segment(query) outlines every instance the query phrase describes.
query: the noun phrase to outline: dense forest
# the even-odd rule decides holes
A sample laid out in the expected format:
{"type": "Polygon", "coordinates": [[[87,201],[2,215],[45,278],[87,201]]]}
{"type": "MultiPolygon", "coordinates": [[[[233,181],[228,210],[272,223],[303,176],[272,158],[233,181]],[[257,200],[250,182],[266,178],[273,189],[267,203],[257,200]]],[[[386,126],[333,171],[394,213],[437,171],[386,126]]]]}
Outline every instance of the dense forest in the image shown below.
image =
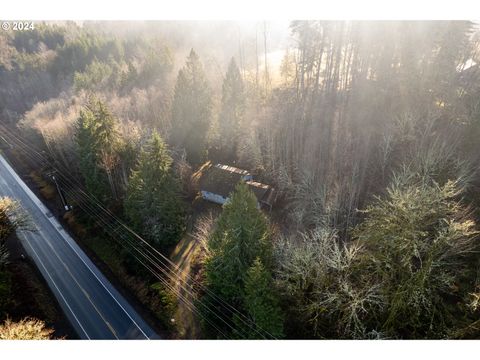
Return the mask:
{"type": "MultiPolygon", "coordinates": [[[[268,339],[455,339],[480,337],[480,76],[480,33],[476,23],[464,21],[374,21],[293,21],[288,24],[253,23],[125,22],[37,23],[34,30],[0,32],[0,143],[39,175],[39,184],[51,182],[50,175],[54,171],[72,209],[62,217],[78,240],[91,250],[147,309],[171,338],[268,339]],[[270,212],[258,207],[255,195],[241,182],[223,207],[205,204],[199,199],[196,178],[207,160],[249,170],[259,180],[276,188],[276,201],[270,212]],[[185,277],[176,260],[187,242],[195,250],[185,277]]],[[[0,274],[5,256],[0,234],[0,274]]],[[[43,190],[47,202],[56,195],[43,190]]]]}

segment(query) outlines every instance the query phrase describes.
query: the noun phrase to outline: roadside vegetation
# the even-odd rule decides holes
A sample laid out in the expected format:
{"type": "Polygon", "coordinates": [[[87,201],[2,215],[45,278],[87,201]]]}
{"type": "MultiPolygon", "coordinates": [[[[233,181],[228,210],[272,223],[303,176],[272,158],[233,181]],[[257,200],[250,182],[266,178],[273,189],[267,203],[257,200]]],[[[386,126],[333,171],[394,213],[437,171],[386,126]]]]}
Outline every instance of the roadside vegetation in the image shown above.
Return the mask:
{"type": "MultiPolygon", "coordinates": [[[[28,217],[19,206],[17,202],[9,198],[4,197],[0,199],[0,340],[47,340],[51,338],[54,330],[46,326],[44,321],[28,316],[25,317],[25,311],[22,300],[19,296],[17,288],[20,287],[23,291],[22,298],[28,289],[30,297],[35,298],[40,304],[35,304],[35,300],[28,305],[33,305],[35,309],[31,308],[26,310],[43,314],[49,313],[50,320],[56,316],[51,314],[51,309],[47,309],[45,305],[48,300],[39,298],[44,295],[45,290],[36,284],[28,287],[28,284],[19,284],[15,282],[22,278],[21,271],[25,277],[26,269],[22,269],[20,265],[13,266],[10,253],[6,243],[8,238],[14,236],[16,229],[29,229],[29,224],[28,217]],[[21,316],[20,321],[13,321],[9,315],[21,316]]],[[[30,281],[35,282],[34,277],[30,281]]]]}
{"type": "Polygon", "coordinates": [[[18,322],[14,322],[9,319],[7,319],[4,323],[0,325],[0,340],[49,340],[52,338],[53,330],[46,327],[44,322],[36,319],[25,318],[18,322]]]}
{"type": "MultiPolygon", "coordinates": [[[[480,291],[480,153],[478,143],[480,136],[480,34],[475,23],[464,21],[394,22],[292,21],[288,28],[288,40],[263,26],[248,30],[232,45],[238,30],[233,23],[217,24],[213,35],[207,25],[152,23],[149,29],[133,24],[128,36],[112,23],[39,24],[34,31],[0,33],[0,141],[7,150],[28,160],[47,201],[53,190],[48,174],[54,172],[71,208],[63,220],[100,265],[147,308],[162,330],[174,339],[192,334],[200,338],[271,339],[419,339],[480,338],[480,291]],[[274,186],[277,200],[270,212],[259,208],[255,195],[241,182],[224,206],[213,211],[199,198],[196,174],[208,160],[249,170],[258,180],[274,186]],[[270,61],[273,49],[284,52],[280,64],[270,61]],[[186,248],[191,254],[177,253],[186,248]]],[[[8,293],[10,279],[1,266],[8,257],[0,244],[0,293],[8,293]]]]}

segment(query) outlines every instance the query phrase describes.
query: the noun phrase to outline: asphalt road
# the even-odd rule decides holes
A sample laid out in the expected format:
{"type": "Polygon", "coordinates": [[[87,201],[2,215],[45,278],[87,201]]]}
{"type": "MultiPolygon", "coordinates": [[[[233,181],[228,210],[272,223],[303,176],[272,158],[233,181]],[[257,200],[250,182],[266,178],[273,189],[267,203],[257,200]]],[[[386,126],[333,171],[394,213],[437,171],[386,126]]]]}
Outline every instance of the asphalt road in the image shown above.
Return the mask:
{"type": "Polygon", "coordinates": [[[36,196],[18,176],[4,158],[0,154],[0,196],[8,196],[18,201],[30,216],[35,231],[17,231],[18,236],[28,255],[34,262],[39,269],[73,327],[81,339],[148,339],[159,338],[155,333],[90,260],[36,196]]]}

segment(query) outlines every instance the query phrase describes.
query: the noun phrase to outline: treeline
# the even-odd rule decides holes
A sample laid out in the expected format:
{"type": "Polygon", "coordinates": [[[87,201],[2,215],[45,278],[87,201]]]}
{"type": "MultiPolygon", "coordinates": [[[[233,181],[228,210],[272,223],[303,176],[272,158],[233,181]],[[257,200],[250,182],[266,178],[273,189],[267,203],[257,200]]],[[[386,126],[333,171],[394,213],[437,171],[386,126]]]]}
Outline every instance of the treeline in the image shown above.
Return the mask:
{"type": "Polygon", "coordinates": [[[20,216],[15,217],[18,212],[18,204],[11,199],[2,197],[0,200],[0,320],[5,319],[8,313],[8,309],[12,301],[11,295],[12,281],[11,273],[8,271],[7,266],[9,263],[9,252],[6,243],[8,237],[14,232],[16,228],[21,227],[25,222],[25,218],[20,216]]]}
{"type": "Polygon", "coordinates": [[[18,229],[24,230],[29,228],[29,220],[27,216],[20,207],[18,203],[10,198],[2,197],[0,200],[0,339],[5,340],[30,340],[39,339],[46,340],[50,339],[54,331],[46,326],[43,321],[33,318],[28,317],[16,322],[11,320],[12,310],[17,304],[14,304],[16,300],[13,295],[14,279],[12,269],[8,266],[11,262],[10,254],[6,243],[8,238],[18,229]]]}
{"type": "Polygon", "coordinates": [[[89,193],[130,224],[164,255],[185,233],[190,201],[194,196],[189,176],[207,159],[253,170],[257,178],[274,185],[280,196],[269,219],[257,209],[254,196],[240,185],[219,218],[208,228],[198,301],[207,337],[252,338],[441,338],[478,337],[479,253],[477,223],[480,216],[478,139],[480,134],[478,33],[471,22],[361,22],[293,21],[290,26],[292,41],[278,70],[267,65],[250,67],[234,58],[224,70],[223,83],[216,83],[204,68],[205,62],[193,48],[181,64],[165,42],[149,37],[145,41],[111,36],[92,27],[82,29],[72,25],[43,27],[30,34],[2,36],[2,78],[20,80],[31,70],[49,79],[45,84],[58,84],[50,93],[41,87],[32,92],[41,98],[13,92],[3,98],[2,113],[15,120],[37,100],[50,100],[35,104],[19,122],[35,143],[44,144],[50,157],[82,179],[89,193]],[[31,99],[21,107],[11,105],[20,98],[31,99]]]}

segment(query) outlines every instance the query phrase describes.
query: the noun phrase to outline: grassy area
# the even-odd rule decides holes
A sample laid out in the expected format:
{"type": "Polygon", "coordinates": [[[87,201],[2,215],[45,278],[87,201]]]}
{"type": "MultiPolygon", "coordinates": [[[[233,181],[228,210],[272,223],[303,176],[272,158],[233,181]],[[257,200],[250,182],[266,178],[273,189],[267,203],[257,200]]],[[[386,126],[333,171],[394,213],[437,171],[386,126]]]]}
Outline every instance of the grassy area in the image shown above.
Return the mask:
{"type": "MultiPolygon", "coordinates": [[[[185,286],[191,289],[191,269],[193,261],[195,258],[195,253],[199,250],[194,238],[190,234],[185,234],[184,238],[179,242],[173,251],[171,256],[172,260],[179,268],[178,274],[181,280],[175,284],[176,290],[179,294],[189,302],[194,303],[197,299],[194,293],[185,290],[185,286]]],[[[180,337],[183,338],[194,339],[199,337],[199,331],[200,329],[198,321],[187,303],[183,300],[179,298],[176,298],[177,306],[174,316],[180,337]]]]}
{"type": "Polygon", "coordinates": [[[86,237],[83,242],[87,247],[95,253],[97,257],[101,259],[104,263],[108,265],[110,269],[113,273],[120,273],[124,272],[122,264],[122,254],[117,249],[115,245],[109,240],[96,237],[86,237]]]}
{"type": "MultiPolygon", "coordinates": [[[[188,227],[195,234],[189,233],[185,234],[184,236],[171,253],[170,257],[174,263],[178,266],[178,274],[181,279],[176,285],[176,290],[191,303],[195,304],[198,300],[198,283],[201,282],[202,260],[204,256],[201,245],[198,238],[206,235],[198,233],[200,228],[208,232],[208,230],[205,226],[205,218],[215,219],[221,211],[221,207],[215,204],[205,201],[199,196],[192,202],[192,213],[191,222],[188,227]]],[[[193,339],[201,338],[201,325],[200,321],[191,308],[191,306],[181,299],[177,299],[177,310],[175,313],[175,317],[180,338],[193,339]]]]}
{"type": "Polygon", "coordinates": [[[39,190],[42,196],[47,200],[51,200],[55,198],[56,194],[56,188],[51,184],[47,182],[41,177],[37,171],[32,171],[29,175],[33,182],[35,183],[39,190]]]}
{"type": "Polygon", "coordinates": [[[176,310],[176,304],[174,295],[161,283],[156,281],[149,276],[142,275],[138,268],[139,264],[131,264],[124,249],[112,239],[102,233],[101,229],[93,226],[87,226],[78,220],[72,212],[64,217],[67,222],[78,238],[108,269],[123,287],[129,290],[136,298],[140,303],[150,310],[160,324],[162,330],[168,331],[168,336],[176,338],[176,328],[175,323],[171,321],[176,310]]]}

